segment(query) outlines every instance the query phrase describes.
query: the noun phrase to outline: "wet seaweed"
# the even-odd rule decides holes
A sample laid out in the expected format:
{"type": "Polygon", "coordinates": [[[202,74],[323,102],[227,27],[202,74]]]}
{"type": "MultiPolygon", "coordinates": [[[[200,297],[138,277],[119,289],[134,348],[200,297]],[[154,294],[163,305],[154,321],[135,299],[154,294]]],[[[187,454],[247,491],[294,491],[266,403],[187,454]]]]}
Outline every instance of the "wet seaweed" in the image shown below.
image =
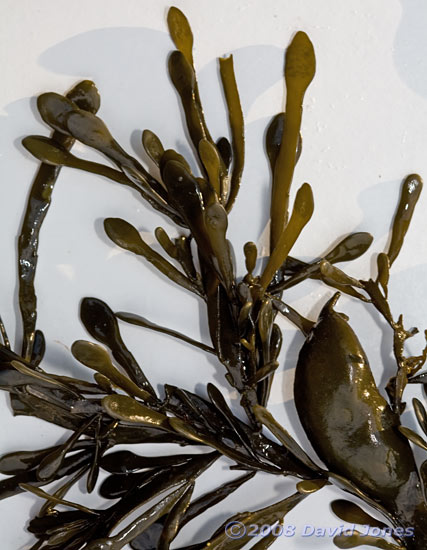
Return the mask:
{"type": "MultiPolygon", "coordinates": [[[[302,152],[301,121],[304,96],[314,76],[316,65],[314,46],[302,30],[293,37],[285,55],[286,108],[272,119],[266,133],[266,150],[271,169],[270,254],[258,272],[258,251],[254,242],[247,242],[243,250],[247,273],[238,277],[228,236],[228,217],[242,187],[245,152],[244,123],[232,56],[219,59],[219,73],[224,93],[231,138],[213,139],[205,120],[193,59],[193,36],[188,20],[178,8],[171,7],[166,20],[176,49],[169,57],[168,72],[179,96],[199,173],[192,173],[191,163],[174,149],[167,149],[151,130],[143,130],[142,146],[161,174],[155,176],[120,146],[99,116],[100,96],[93,82],[83,80],[65,95],[51,92],[40,95],[37,105],[42,119],[52,130],[50,137],[28,136],[22,143],[41,163],[29,195],[18,243],[19,303],[22,319],[22,349],[14,352],[0,317],[0,388],[9,393],[14,414],[37,417],[72,431],[64,443],[33,451],[19,451],[0,456],[0,472],[8,477],[0,482],[0,499],[28,491],[44,502],[28,528],[37,540],[31,550],[119,550],[128,544],[135,550],[167,550],[183,527],[262,472],[295,479],[296,493],[261,509],[234,514],[207,539],[187,548],[238,549],[253,542],[245,530],[241,537],[229,537],[229,524],[270,526],[252,548],[264,550],[278,539],[273,529],[282,526],[287,512],[326,485],[333,484],[384,516],[384,524],[347,499],[334,500],[330,506],[338,518],[353,524],[414,529],[414,537],[393,536],[394,542],[353,532],[351,537],[339,535],[333,541],[341,549],[365,544],[390,549],[424,550],[427,542],[426,463],[417,469],[411,444],[427,451],[427,439],[400,423],[406,384],[427,384],[427,373],[420,371],[427,360],[427,346],[415,356],[405,354],[404,343],[418,331],[404,326],[403,315],[393,315],[388,299],[390,270],[403,245],[422,187],[421,177],[413,173],[404,180],[387,250],[377,256],[377,276],[357,279],[336,266],[364,255],[374,239],[366,231],[345,235],[330,249],[308,263],[290,255],[294,244],[309,224],[314,208],[314,193],[308,182],[300,186],[291,205],[290,192],[295,166],[302,152]],[[98,297],[83,297],[80,310],[81,321],[94,342],[82,338],[74,342],[70,353],[93,374],[92,382],[46,372],[42,367],[46,342],[37,322],[35,279],[39,237],[62,166],[94,173],[136,190],[140,198],[176,225],[180,234],[172,240],[161,226],[154,234],[167,258],[147,244],[134,226],[119,218],[106,218],[103,228],[114,244],[149,261],[169,282],[195,294],[206,311],[211,343],[200,342],[171,328],[154,324],[138,313],[115,312],[98,297]],[[203,396],[166,383],[156,392],[121,336],[119,321],[160,332],[215,356],[224,369],[225,380],[240,397],[238,415],[217,386],[209,382],[203,396]],[[296,366],[294,392],[296,409],[317,456],[314,460],[268,410],[268,400],[282,345],[282,333],[275,320],[280,312],[306,336],[296,366]],[[396,373],[387,384],[388,401],[380,394],[364,351],[345,314],[334,309],[342,292],[377,310],[392,331],[396,373]],[[314,322],[286,304],[286,291],[310,278],[337,291],[314,322]],[[244,471],[243,475],[196,498],[192,496],[199,477],[221,457],[227,458],[230,469],[244,471]],[[176,443],[191,451],[167,456],[141,456],[130,450],[113,450],[116,445],[176,443]],[[83,478],[89,493],[96,488],[110,506],[93,510],[65,496],[83,478]],[[110,165],[83,160],[69,152],[75,141],[99,151],[110,165]],[[60,479],[54,491],[41,488],[60,479]],[[145,509],[123,526],[130,513],[145,509]],[[100,469],[109,474],[98,484],[100,469]]],[[[414,399],[414,411],[421,430],[427,437],[427,414],[422,401],[414,399]]]]}

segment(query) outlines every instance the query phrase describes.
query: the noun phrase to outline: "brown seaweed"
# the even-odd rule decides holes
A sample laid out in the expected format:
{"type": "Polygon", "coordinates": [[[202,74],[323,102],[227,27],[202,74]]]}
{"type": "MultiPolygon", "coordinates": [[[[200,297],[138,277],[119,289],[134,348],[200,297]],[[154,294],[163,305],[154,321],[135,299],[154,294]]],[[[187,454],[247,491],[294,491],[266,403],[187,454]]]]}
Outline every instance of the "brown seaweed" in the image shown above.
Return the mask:
{"type": "MultiPolygon", "coordinates": [[[[257,246],[249,240],[243,250],[247,272],[241,279],[236,272],[228,228],[228,216],[242,185],[245,154],[244,123],[232,55],[218,60],[231,137],[212,137],[203,112],[193,57],[193,34],[188,20],[178,8],[171,7],[166,21],[176,49],[169,57],[169,74],[180,99],[196,163],[166,145],[148,128],[142,134],[142,144],[156,175],[124,150],[97,113],[101,101],[93,82],[83,81],[65,96],[51,92],[40,95],[37,105],[42,119],[54,131],[50,137],[28,136],[22,145],[42,163],[32,186],[19,239],[19,303],[23,324],[22,352],[14,351],[0,317],[0,388],[9,392],[14,415],[34,416],[72,431],[65,442],[35,451],[17,451],[0,457],[0,472],[10,477],[0,482],[0,499],[28,491],[43,500],[43,506],[28,527],[37,539],[31,550],[119,550],[129,543],[136,550],[167,550],[185,525],[238,489],[258,472],[295,478],[297,492],[261,509],[233,515],[204,541],[186,548],[234,549],[252,543],[245,527],[258,524],[271,530],[251,547],[266,550],[277,538],[272,529],[282,527],[285,515],[304,499],[331,483],[358,498],[398,528],[414,528],[415,537],[393,537],[396,543],[355,532],[351,537],[335,536],[335,545],[344,549],[364,544],[387,549],[424,550],[427,539],[426,462],[417,470],[411,445],[427,451],[426,438],[400,423],[406,384],[426,384],[427,373],[420,371],[427,359],[427,345],[418,356],[405,353],[404,344],[418,329],[405,327],[402,314],[394,318],[388,299],[391,268],[403,245],[422,187],[421,177],[413,173],[404,179],[387,250],[376,257],[376,276],[358,279],[335,265],[354,260],[366,252],[374,238],[367,232],[350,233],[313,261],[305,262],[289,255],[314,211],[313,191],[307,182],[301,186],[290,209],[290,192],[295,166],[302,152],[301,121],[304,95],[314,76],[316,63],[313,45],[303,30],[296,33],[285,54],[286,109],[273,118],[266,132],[265,144],[271,172],[270,255],[260,269],[257,246]],[[48,372],[43,369],[46,340],[37,323],[35,280],[39,235],[61,166],[91,172],[128,187],[176,225],[180,233],[174,239],[160,226],[154,231],[162,253],[145,243],[137,229],[120,218],[106,218],[105,232],[116,245],[143,257],[171,283],[199,296],[208,318],[211,346],[133,313],[116,313],[99,298],[84,297],[79,313],[84,326],[96,343],[80,339],[72,344],[72,356],[93,372],[93,382],[48,372]],[[217,386],[208,382],[201,395],[166,383],[156,391],[121,337],[118,319],[182,340],[214,356],[223,367],[226,382],[239,396],[238,413],[217,386]],[[392,331],[396,373],[387,385],[388,402],[379,391],[364,352],[345,315],[334,311],[339,293],[327,302],[315,323],[289,305],[286,291],[310,278],[350,296],[377,310],[392,331]],[[275,316],[280,312],[306,336],[296,367],[294,394],[298,415],[323,468],[267,410],[274,372],[279,368],[283,337],[275,316]],[[220,457],[227,459],[230,468],[247,473],[194,499],[192,494],[199,477],[220,457]],[[137,455],[130,450],[111,451],[117,444],[166,443],[203,447],[203,451],[162,456],[137,455]],[[100,495],[110,503],[108,508],[92,509],[65,497],[83,477],[89,494],[99,486],[100,495]],[[69,152],[75,140],[102,153],[111,166],[78,158],[69,152]],[[227,529],[236,523],[246,530],[241,537],[232,537],[227,529]],[[48,492],[40,487],[60,479],[60,485],[48,492]],[[110,474],[99,485],[100,468],[110,474]],[[122,525],[132,512],[132,521],[122,525]]],[[[332,503],[333,512],[344,521],[381,528],[386,526],[355,504],[341,498],[332,503]]],[[[427,435],[427,412],[421,400],[413,400],[415,415],[422,432],[427,435]]]]}
{"type": "MultiPolygon", "coordinates": [[[[42,163],[38,171],[32,186],[18,243],[19,257],[18,265],[19,275],[19,302],[23,324],[23,337],[22,356],[28,360],[31,356],[35,336],[36,318],[36,296],[34,286],[34,281],[37,262],[37,253],[40,229],[50,206],[53,189],[60,171],[60,167],[42,163]]],[[[94,113],[100,108],[100,98],[98,92],[93,82],[89,81],[81,81],[63,98],[71,104],[94,113]]],[[[54,129],[51,140],[67,151],[73,146],[74,139],[61,132],[61,129],[54,129]]]]}

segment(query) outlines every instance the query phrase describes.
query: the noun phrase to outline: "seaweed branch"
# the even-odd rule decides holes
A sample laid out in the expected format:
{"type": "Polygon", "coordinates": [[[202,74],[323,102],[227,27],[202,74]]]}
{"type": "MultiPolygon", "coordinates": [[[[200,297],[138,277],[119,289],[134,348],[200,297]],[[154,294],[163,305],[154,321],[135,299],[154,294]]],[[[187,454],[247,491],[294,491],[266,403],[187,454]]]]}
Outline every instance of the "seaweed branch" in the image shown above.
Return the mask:
{"type": "MultiPolygon", "coordinates": [[[[333,542],[341,549],[365,544],[386,549],[424,550],[427,543],[427,510],[424,495],[427,485],[427,460],[418,471],[410,443],[427,450],[425,437],[400,424],[406,383],[427,383],[427,373],[419,372],[427,359],[427,345],[419,356],[405,356],[404,344],[418,329],[405,329],[402,314],[395,321],[388,303],[389,272],[401,249],[422,188],[421,178],[413,173],[405,179],[393,224],[389,249],[377,257],[377,278],[356,279],[335,265],[357,259],[367,251],[374,238],[367,232],[351,233],[308,264],[289,254],[313,215],[314,201],[311,185],[303,182],[290,206],[290,194],[294,171],[302,150],[301,126],[303,99],[316,71],[314,47],[305,32],[296,32],[285,54],[286,110],[272,119],[266,134],[266,148],[271,170],[270,255],[257,273],[258,248],[250,240],[243,247],[247,274],[238,277],[229,239],[228,216],[242,187],[245,154],[244,122],[232,56],[219,59],[220,76],[226,102],[231,138],[213,139],[204,116],[193,58],[193,34],[185,14],[173,6],[166,17],[171,37],[177,49],[169,55],[169,75],[180,99],[198,171],[190,169],[193,164],[147,129],[142,133],[142,146],[161,174],[155,176],[121,147],[97,113],[101,102],[94,83],[84,80],[64,96],[51,92],[40,95],[37,105],[42,119],[53,131],[50,137],[28,136],[22,143],[41,163],[30,192],[19,240],[19,302],[23,324],[21,353],[13,350],[0,317],[0,388],[9,393],[14,414],[37,417],[72,431],[64,443],[33,451],[17,451],[0,457],[0,473],[9,476],[0,482],[0,500],[27,491],[42,499],[43,505],[28,527],[37,539],[31,550],[119,550],[129,543],[134,550],[167,550],[185,525],[250,481],[259,472],[294,478],[297,492],[261,509],[234,514],[207,538],[189,548],[238,549],[253,542],[246,528],[257,524],[269,530],[252,548],[262,550],[274,543],[286,515],[309,495],[332,483],[383,515],[387,522],[401,530],[414,529],[412,539],[391,531],[394,542],[356,532],[350,537],[336,536],[333,542]],[[72,356],[91,371],[93,382],[49,373],[41,367],[46,343],[37,323],[35,280],[39,237],[61,166],[97,174],[131,189],[179,228],[179,236],[172,239],[160,225],[155,231],[161,254],[145,242],[136,228],[120,218],[105,218],[104,229],[113,243],[151,263],[165,279],[200,298],[208,317],[211,346],[133,313],[115,312],[98,297],[84,297],[79,316],[92,341],[80,338],[71,345],[72,356]],[[218,358],[228,385],[239,393],[243,421],[217,386],[208,382],[204,397],[167,383],[156,391],[120,333],[119,320],[176,338],[218,358]],[[390,405],[379,392],[363,349],[344,314],[334,311],[341,292],[374,306],[392,330],[397,372],[387,386],[390,405]],[[323,468],[268,411],[267,405],[282,346],[282,333],[275,319],[279,312],[294,324],[306,338],[297,360],[294,393],[298,415],[323,468]],[[337,290],[314,322],[290,306],[285,292],[308,279],[316,279],[337,290]],[[222,456],[232,470],[242,470],[245,474],[194,499],[193,493],[199,477],[222,456]],[[192,452],[162,456],[147,456],[112,448],[142,443],[178,443],[192,452]],[[64,497],[83,478],[88,494],[99,487],[100,496],[114,504],[94,510],[64,497]],[[75,140],[102,153],[110,165],[82,160],[69,152],[75,140]],[[236,522],[246,530],[238,539],[231,537],[226,527],[236,522]],[[55,480],[61,484],[51,492],[41,489],[55,480]],[[99,471],[107,471],[104,481],[98,485],[99,471]]],[[[342,498],[331,503],[333,511],[341,520],[383,529],[387,525],[342,498]]],[[[418,399],[413,406],[422,432],[427,435],[427,411],[418,399]]]]}

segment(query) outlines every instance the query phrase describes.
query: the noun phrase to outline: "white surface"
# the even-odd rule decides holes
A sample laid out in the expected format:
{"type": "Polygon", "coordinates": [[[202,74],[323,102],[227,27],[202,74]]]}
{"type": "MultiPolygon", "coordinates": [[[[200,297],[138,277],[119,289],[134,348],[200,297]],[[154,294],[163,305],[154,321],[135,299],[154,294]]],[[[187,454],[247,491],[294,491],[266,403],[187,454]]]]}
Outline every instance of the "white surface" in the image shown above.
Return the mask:
{"type": "MultiPolygon", "coordinates": [[[[427,39],[425,33],[427,6],[422,0],[401,1],[279,0],[212,1],[178,0],[175,4],[186,12],[195,33],[195,58],[207,122],[215,139],[227,132],[227,122],[218,78],[216,57],[232,51],[246,122],[247,160],[241,192],[230,219],[229,236],[234,245],[239,275],[243,274],[242,246],[247,240],[260,240],[269,212],[269,171],[263,147],[263,136],[269,118],[283,108],[283,53],[293,34],[300,29],[307,32],[315,45],[318,72],[306,95],[302,131],[305,145],[294,178],[294,189],[306,180],[313,186],[317,210],[293,252],[301,258],[311,258],[324,252],[338,237],[356,230],[370,231],[375,238],[371,253],[385,249],[401,180],[412,171],[427,175],[427,39]]],[[[0,309],[11,338],[19,350],[20,332],[16,299],[16,239],[27,194],[38,163],[19,145],[23,135],[49,133],[35,111],[35,96],[46,91],[66,92],[78,79],[91,78],[97,83],[102,99],[100,114],[120,143],[131,153],[140,154],[140,131],[148,127],[160,136],[164,144],[188,156],[190,149],[185,139],[177,97],[166,75],[166,58],[173,46],[166,32],[165,16],[168,4],[162,0],[99,0],[66,2],[62,0],[4,0],[0,28],[2,82],[0,101],[2,110],[0,224],[1,232],[0,309]]],[[[132,192],[94,176],[64,168],[55,189],[53,204],[41,233],[40,256],[36,282],[39,301],[39,326],[45,333],[48,345],[45,369],[86,376],[67,350],[76,338],[88,338],[78,319],[78,304],[83,295],[102,298],[114,309],[134,312],[208,342],[205,314],[197,299],[171,285],[144,262],[114,247],[102,232],[102,220],[109,216],[121,216],[143,231],[152,232],[156,226],[171,227],[147,205],[140,204],[132,192]]],[[[203,393],[207,382],[214,381],[229,395],[221,367],[202,353],[153,333],[122,325],[124,338],[154,384],[169,382],[203,393]]],[[[427,193],[420,200],[403,251],[393,267],[390,292],[394,313],[403,312],[408,326],[426,327],[426,221],[427,193]]],[[[205,539],[228,515],[267,504],[292,493],[294,482],[260,475],[206,517],[185,527],[174,547],[205,539]]],[[[379,382],[384,383],[393,372],[390,334],[372,311],[343,297],[338,307],[350,315],[352,323],[365,346],[379,382]]],[[[332,548],[331,539],[298,536],[306,522],[327,528],[341,525],[327,507],[334,489],[325,489],[307,499],[288,516],[286,522],[297,525],[297,536],[279,540],[274,548],[292,550],[332,548]]],[[[292,404],[292,373],[302,339],[284,320],[284,350],[269,409],[307,446],[292,404]]],[[[0,452],[45,447],[63,437],[63,430],[30,418],[12,419],[6,396],[0,394],[2,422],[0,433],[0,452]]],[[[22,528],[38,506],[32,496],[24,495],[0,502],[0,530],[5,550],[26,549],[31,537],[22,528]]],[[[308,281],[286,296],[292,306],[314,319],[330,290],[308,281]]],[[[199,488],[211,488],[232,477],[224,461],[202,478],[199,488]]],[[[346,269],[351,275],[367,278],[373,262],[369,253],[346,269]]],[[[79,144],[72,151],[86,158],[100,158],[79,144]]],[[[421,349],[422,337],[415,337],[408,348],[415,353],[421,349]]],[[[404,414],[405,424],[414,427],[411,415],[404,414]]],[[[93,495],[84,502],[98,502],[93,495]]]]}

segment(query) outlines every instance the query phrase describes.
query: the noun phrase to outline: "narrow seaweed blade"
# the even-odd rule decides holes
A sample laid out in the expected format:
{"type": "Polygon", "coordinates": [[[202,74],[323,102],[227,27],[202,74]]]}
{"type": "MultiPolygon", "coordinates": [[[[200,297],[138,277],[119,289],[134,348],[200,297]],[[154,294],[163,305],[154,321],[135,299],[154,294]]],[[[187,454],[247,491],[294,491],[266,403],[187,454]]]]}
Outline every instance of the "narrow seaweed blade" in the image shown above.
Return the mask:
{"type": "Polygon", "coordinates": [[[136,229],[126,221],[119,218],[107,218],[104,222],[104,227],[107,234],[112,241],[118,246],[145,258],[161,272],[174,282],[179,285],[199,295],[202,293],[199,288],[169,262],[145,243],[136,229]]]}
{"type": "Polygon", "coordinates": [[[39,488],[34,487],[28,484],[21,484],[21,488],[36,495],[49,501],[76,509],[89,514],[97,515],[97,512],[93,510],[73,502],[67,501],[56,497],[47,493],[39,488]]]}
{"type": "Polygon", "coordinates": [[[178,489],[169,494],[134,520],[127,526],[114,536],[92,541],[86,546],[86,550],[120,550],[153,524],[158,519],[171,511],[176,504],[188,490],[190,484],[187,483],[178,489]]]}
{"type": "Polygon", "coordinates": [[[177,49],[182,52],[185,57],[190,64],[193,65],[193,57],[192,53],[193,45],[193,34],[189,23],[186,17],[181,10],[174,6],[173,6],[168,10],[167,21],[170,35],[177,49]]]}
{"type": "Polygon", "coordinates": [[[79,158],[72,154],[59,144],[52,139],[41,136],[28,136],[22,140],[23,146],[34,156],[39,160],[47,164],[54,166],[65,166],[101,175],[119,183],[133,188],[139,191],[140,189],[131,182],[122,172],[105,165],[95,162],[89,161],[79,158]]]}
{"type": "Polygon", "coordinates": [[[154,390],[135,359],[122,340],[117,320],[113,312],[105,302],[96,298],[91,297],[87,297],[82,300],[80,311],[80,317],[86,329],[93,338],[107,346],[112,352],[113,356],[119,364],[125,371],[131,379],[143,389],[155,396],[156,395],[154,390]]]}
{"type": "Polygon", "coordinates": [[[181,51],[177,50],[170,55],[168,64],[169,72],[172,82],[180,97],[183,108],[190,137],[197,152],[198,146],[201,140],[206,139],[212,143],[212,139],[206,125],[202,108],[200,102],[195,72],[193,67],[181,51]]]}
{"type": "Polygon", "coordinates": [[[313,195],[311,187],[308,183],[304,183],[297,192],[291,218],[286,228],[282,230],[280,237],[277,241],[275,246],[262,275],[260,281],[260,286],[265,290],[272,280],[275,274],[284,262],[292,247],[302,230],[308,222],[313,214],[314,206],[313,195]]]}
{"type": "MultiPolygon", "coordinates": [[[[208,509],[219,503],[249,480],[254,477],[255,472],[250,472],[209,492],[204,494],[192,502],[189,506],[181,519],[179,526],[179,531],[193,519],[203,513],[208,509]]],[[[163,530],[164,521],[160,520],[141,535],[132,541],[131,546],[134,550],[157,550],[159,539],[163,530]]]]}
{"type": "Polygon", "coordinates": [[[426,435],[427,435],[427,413],[424,406],[423,405],[418,399],[414,398],[412,402],[417,420],[421,428],[426,435]]]}
{"type": "Polygon", "coordinates": [[[409,227],[414,211],[416,205],[421,193],[423,185],[421,177],[416,174],[410,174],[405,180],[402,185],[399,203],[395,215],[393,223],[391,241],[387,252],[390,262],[390,266],[393,264],[399,253],[403,244],[404,239],[409,227]]]}
{"type": "Polygon", "coordinates": [[[258,420],[269,429],[274,436],[296,457],[310,469],[319,474],[321,470],[311,459],[288,432],[283,428],[265,408],[257,404],[254,408],[254,412],[258,420]]]}
{"type": "Polygon", "coordinates": [[[253,539],[248,528],[249,525],[256,525],[260,527],[264,525],[272,525],[281,520],[308,495],[301,493],[295,493],[295,494],[267,507],[251,512],[246,512],[237,514],[231,517],[219,528],[211,539],[205,545],[212,550],[236,550],[241,548],[253,539]],[[244,528],[242,531],[243,535],[235,538],[230,537],[230,530],[225,528],[231,525],[236,522],[240,528],[241,524],[244,528]]]}
{"type": "Polygon", "coordinates": [[[207,173],[209,182],[211,186],[215,191],[218,197],[221,197],[221,183],[220,178],[221,170],[221,159],[218,151],[216,147],[206,139],[202,139],[199,143],[198,149],[200,157],[207,173]]]}
{"type": "Polygon", "coordinates": [[[118,474],[125,474],[137,471],[159,467],[169,467],[187,463],[189,460],[193,459],[195,455],[188,454],[159,456],[141,456],[127,450],[112,452],[102,457],[100,464],[101,468],[111,473],[118,474]]]}
{"type": "Polygon", "coordinates": [[[171,336],[209,353],[215,353],[215,350],[211,347],[195,340],[179,332],[156,324],[151,322],[145,318],[136,314],[125,312],[116,312],[116,317],[121,320],[131,324],[146,328],[171,336]]]}
{"type": "Polygon", "coordinates": [[[188,130],[202,168],[203,162],[199,152],[200,141],[206,139],[217,152],[220,163],[220,171],[221,187],[227,178],[227,171],[224,163],[210,134],[206,124],[198,86],[193,58],[193,34],[189,23],[185,15],[177,7],[173,6],[168,11],[167,21],[170,35],[178,50],[171,53],[169,60],[169,73],[172,81],[180,97],[186,120],[188,130]]]}
{"type": "Polygon", "coordinates": [[[37,468],[37,476],[40,481],[51,481],[57,474],[64,462],[68,452],[72,451],[79,438],[84,435],[98,417],[94,416],[87,421],[83,423],[79,429],[75,431],[73,435],[62,445],[43,458],[37,468]]]}
{"type": "Polygon", "coordinates": [[[386,299],[388,295],[388,285],[390,273],[390,261],[388,255],[384,253],[380,253],[377,258],[377,268],[378,270],[377,283],[380,284],[383,290],[386,299]]]}
{"type": "Polygon", "coordinates": [[[0,473],[7,475],[16,475],[24,472],[38,465],[43,458],[59,448],[59,446],[55,446],[40,450],[11,452],[1,456],[0,457],[0,473]]]}
{"type": "Polygon", "coordinates": [[[170,429],[167,416],[151,409],[130,397],[122,395],[111,395],[104,398],[103,397],[102,404],[107,413],[114,418],[127,422],[140,424],[139,423],[166,429],[170,429]]]}
{"type": "MultiPolygon", "coordinates": [[[[41,228],[50,206],[53,190],[61,168],[42,163],[37,173],[31,188],[18,241],[19,304],[23,326],[22,357],[30,360],[34,343],[37,314],[37,299],[34,283],[38,257],[39,236],[41,228]]],[[[82,81],[75,86],[65,97],[58,94],[44,94],[45,98],[54,96],[56,108],[61,112],[65,104],[65,111],[69,112],[79,108],[86,109],[92,113],[96,113],[100,105],[100,97],[95,85],[90,81],[82,81]]],[[[53,129],[52,140],[61,148],[68,150],[74,145],[74,139],[69,136],[62,121],[52,125],[53,129]]],[[[50,122],[57,120],[57,113],[51,104],[46,110],[46,117],[49,117],[50,122]]],[[[43,118],[43,100],[39,97],[38,105],[43,118]]]]}
{"type": "Polygon", "coordinates": [[[410,441],[422,449],[427,451],[427,442],[426,440],[411,429],[403,426],[399,426],[398,428],[401,433],[410,441]]]}
{"type": "Polygon", "coordinates": [[[188,484],[186,489],[170,511],[166,518],[158,543],[157,550],[169,550],[171,544],[177,535],[184,515],[189,507],[191,498],[194,490],[194,480],[188,484]]]}
{"type": "Polygon", "coordinates": [[[303,32],[299,31],[294,37],[286,52],[285,69],[285,77],[287,93],[284,126],[280,149],[275,162],[270,212],[271,222],[271,250],[275,249],[288,219],[288,210],[289,196],[297,155],[298,146],[300,138],[300,130],[302,114],[302,104],[305,92],[314,77],[316,64],[313,45],[307,35],[303,32]]]}
{"type": "Polygon", "coordinates": [[[230,183],[230,191],[224,184],[229,180],[226,178],[222,178],[221,192],[220,195],[226,204],[227,213],[230,211],[236,199],[239,190],[243,172],[245,157],[245,149],[244,122],[242,109],[236,81],[234,69],[233,56],[219,58],[220,73],[227,106],[232,139],[232,156],[233,162],[230,183]]]}
{"type": "Polygon", "coordinates": [[[164,148],[160,140],[154,133],[149,130],[144,130],[142,136],[142,142],[144,149],[149,156],[157,166],[160,166],[160,161],[164,153],[164,148]]]}
{"type": "Polygon", "coordinates": [[[114,366],[107,351],[99,345],[82,340],[74,341],[71,350],[72,354],[79,362],[103,375],[115,384],[131,395],[149,402],[154,400],[153,395],[149,392],[141,388],[130,379],[124,375],[117,369],[114,366]]]}

